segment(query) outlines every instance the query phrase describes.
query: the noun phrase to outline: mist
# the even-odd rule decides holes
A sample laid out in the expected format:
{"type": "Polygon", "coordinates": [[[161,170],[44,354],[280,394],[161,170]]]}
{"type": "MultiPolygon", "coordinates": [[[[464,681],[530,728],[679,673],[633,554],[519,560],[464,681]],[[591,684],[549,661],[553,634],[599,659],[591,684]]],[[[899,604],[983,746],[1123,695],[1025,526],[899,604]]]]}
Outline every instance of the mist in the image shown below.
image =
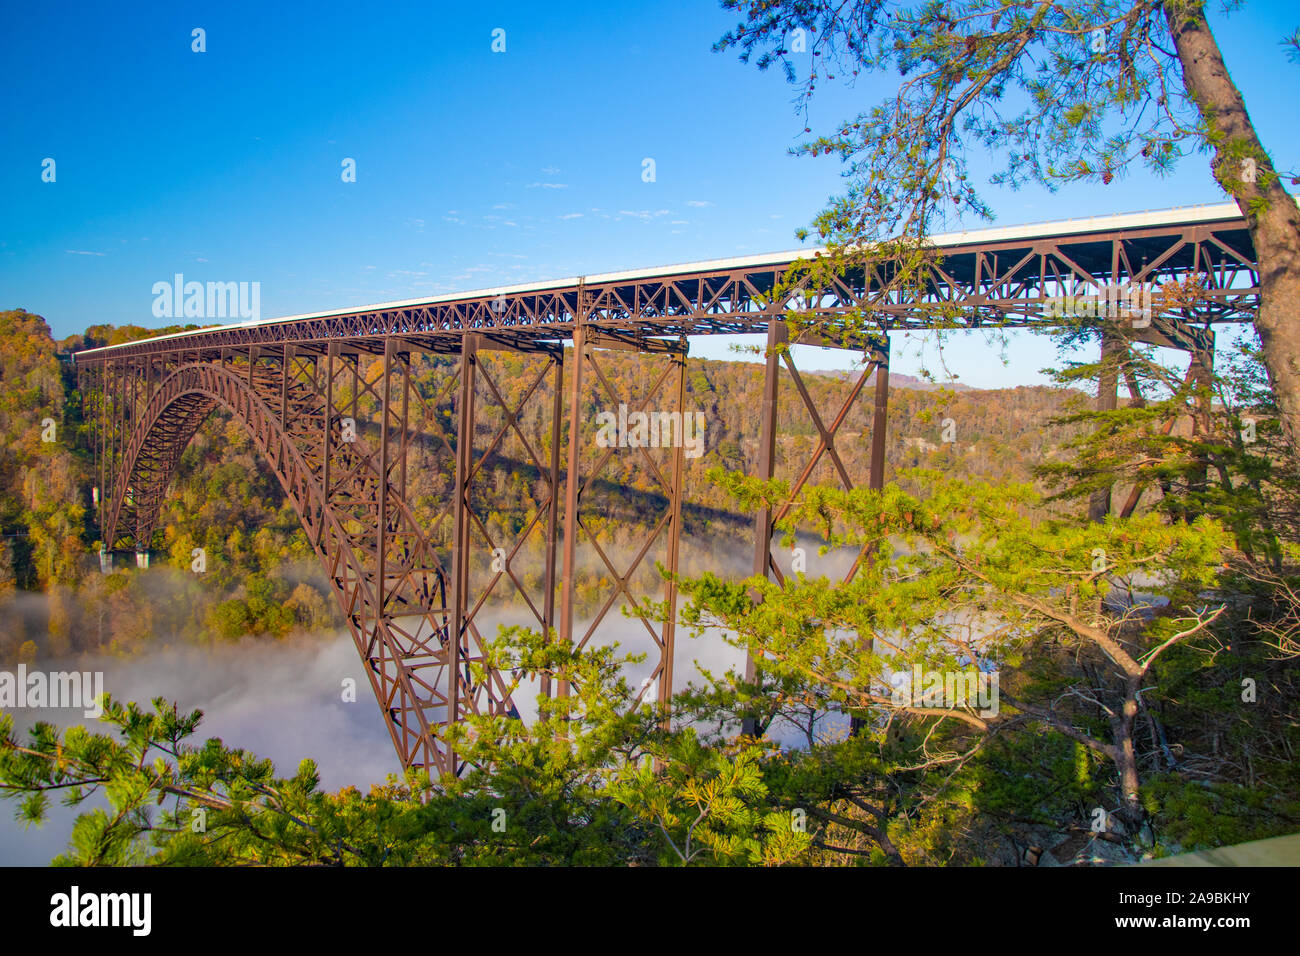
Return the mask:
{"type": "MultiPolygon", "coordinates": [[[[159,636],[156,647],[129,657],[94,655],[36,662],[28,669],[103,671],[103,688],[118,701],[134,701],[147,709],[155,696],[175,702],[182,711],[203,710],[203,719],[189,743],[195,746],[212,737],[273,761],[278,775],[291,775],[304,757],[315,759],[323,788],[330,792],[351,785],[364,792],[402,770],[349,631],[279,640],[250,638],[205,647],[159,636]],[[356,701],[344,701],[344,682],[354,680],[356,701]]],[[[102,797],[85,801],[78,809],[62,807],[55,792],[44,825],[27,827],[14,820],[15,800],[0,803],[0,865],[44,865],[64,850],[76,815],[102,803],[102,797]]],[[[695,639],[679,625],[676,640],[674,693],[702,680],[702,668],[718,675],[732,669],[743,672],[744,652],[730,645],[715,631],[695,639]]],[[[643,662],[628,666],[626,676],[635,691],[652,672],[656,663],[649,635],[640,619],[623,617],[616,603],[591,638],[590,647],[619,643],[621,653],[651,652],[643,662]]],[[[19,736],[39,720],[65,727],[80,724],[97,733],[115,733],[113,728],[74,709],[25,709],[12,711],[19,736]]],[[[485,638],[495,637],[500,625],[537,623],[516,608],[483,609],[475,622],[485,638]]],[[[852,561],[852,553],[817,555],[814,545],[807,548],[809,575],[842,576],[852,561]]],[[[748,572],[744,556],[732,550],[722,562],[715,551],[707,561],[718,574],[744,577],[748,572]]],[[[537,712],[535,686],[520,685],[514,701],[523,719],[532,720],[537,712]]],[[[775,726],[770,736],[787,746],[799,744],[799,734],[775,726]]],[[[790,554],[779,546],[774,549],[779,566],[788,568],[790,554]]],[[[591,618],[575,621],[575,636],[585,634],[591,618]]],[[[160,600],[176,600],[173,594],[160,594],[160,600]]],[[[156,583],[167,590],[160,574],[156,583]]]]}
{"type": "MultiPolygon", "coordinates": [[[[33,664],[29,669],[103,671],[104,689],[119,701],[135,701],[147,709],[155,696],[175,702],[182,711],[203,710],[203,719],[188,743],[197,745],[212,737],[274,761],[278,775],[291,775],[304,757],[315,759],[324,790],[353,786],[363,791],[402,771],[381,712],[371,692],[364,667],[348,631],[327,636],[281,641],[249,639],[217,647],[172,646],[129,658],[92,656],[33,664]],[[344,680],[355,680],[356,701],[344,702],[344,680]]],[[[76,815],[102,803],[92,799],[75,809],[61,806],[55,793],[44,825],[27,827],[14,819],[16,800],[0,803],[0,866],[44,865],[64,850],[76,815]]],[[[678,641],[676,689],[699,675],[692,662],[696,657],[709,669],[723,670],[743,660],[743,653],[717,640],[682,637],[678,641]]],[[[45,721],[64,728],[80,724],[95,733],[115,734],[116,729],[75,709],[29,708],[12,711],[19,737],[36,722],[45,721]]],[[[624,650],[636,650],[641,622],[624,620],[614,611],[597,633],[601,644],[619,640],[624,650]]],[[[537,710],[533,690],[522,686],[515,698],[521,715],[530,720],[537,710]]],[[[654,665],[649,660],[628,670],[628,679],[636,688],[654,665]]]]}
{"type": "MultiPolygon", "coordinates": [[[[119,701],[133,700],[149,709],[154,696],[176,702],[182,712],[199,709],[205,714],[190,744],[217,737],[230,747],[244,748],[273,761],[280,775],[291,775],[304,756],[317,760],[322,787],[332,791],[351,784],[365,790],[401,769],[380,711],[370,692],[363,666],[348,632],[323,637],[277,642],[251,639],[212,648],[175,646],[125,659],[89,656],[67,661],[44,661],[32,666],[47,670],[98,670],[104,672],[104,689],[119,701]],[[345,677],[356,681],[357,701],[344,703],[342,690],[345,677]]],[[[42,827],[25,828],[12,818],[16,803],[6,800],[0,810],[0,865],[44,865],[64,849],[75,815],[94,805],[88,800],[79,811],[60,806],[54,793],[48,820],[42,827]]],[[[79,710],[25,709],[13,712],[19,733],[42,720],[64,727],[80,724],[97,733],[114,733],[116,729],[100,721],[85,719],[79,710]]]]}

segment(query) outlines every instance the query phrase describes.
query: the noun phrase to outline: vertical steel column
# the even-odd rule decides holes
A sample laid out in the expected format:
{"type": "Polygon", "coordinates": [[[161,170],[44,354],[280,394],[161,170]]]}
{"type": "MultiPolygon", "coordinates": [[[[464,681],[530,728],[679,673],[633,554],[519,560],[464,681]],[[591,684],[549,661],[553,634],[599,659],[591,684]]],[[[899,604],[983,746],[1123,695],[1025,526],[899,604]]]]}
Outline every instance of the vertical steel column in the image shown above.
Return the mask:
{"type": "MultiPolygon", "coordinates": [[[[332,420],[334,416],[334,359],[338,352],[338,345],[336,341],[330,341],[323,357],[325,366],[325,402],[323,418],[323,433],[322,454],[323,464],[322,497],[326,507],[329,505],[331,494],[330,484],[331,480],[331,448],[332,420]]],[[[322,521],[317,534],[323,539],[327,522],[322,521]]]]}
{"type": "Polygon", "coordinates": [[[384,337],[382,399],[380,412],[379,471],[376,541],[377,554],[375,587],[377,623],[383,620],[387,603],[386,575],[387,571],[389,475],[389,412],[391,397],[391,377],[394,340],[390,337],[384,337]]]}
{"type": "MultiPolygon", "coordinates": [[[[560,444],[562,440],[564,363],[562,350],[559,355],[553,358],[554,372],[550,452],[549,456],[550,492],[546,534],[544,617],[545,638],[549,644],[555,624],[556,570],[556,552],[558,536],[559,495],[560,475],[559,458],[560,444]]],[[[540,679],[539,693],[545,697],[551,696],[551,683],[549,675],[543,674],[540,679]]]]}
{"type": "MultiPolygon", "coordinates": [[[[145,524],[149,519],[147,512],[150,506],[147,502],[137,502],[134,520],[133,536],[136,566],[140,568],[148,568],[148,554],[151,542],[145,538],[146,530],[145,524]]],[[[130,366],[131,372],[131,403],[129,419],[133,426],[138,413],[137,408],[138,390],[140,382],[139,362],[132,362],[130,366]]],[[[129,447],[130,441],[128,436],[125,447],[129,447]]]]}
{"type": "Polygon", "coordinates": [[[359,368],[360,354],[357,350],[351,354],[343,356],[344,362],[351,370],[351,389],[350,414],[359,438],[361,435],[359,407],[360,381],[361,377],[359,368]]]}
{"type": "MultiPolygon", "coordinates": [[[[1204,347],[1195,336],[1191,336],[1191,356],[1189,366],[1189,375],[1193,381],[1194,393],[1194,405],[1192,417],[1192,440],[1206,441],[1211,426],[1210,419],[1212,411],[1214,364],[1214,333],[1209,330],[1204,330],[1209,342],[1204,347]]],[[[1197,456],[1196,464],[1189,476],[1189,491],[1195,494],[1204,494],[1208,483],[1209,463],[1205,455],[1197,456]]],[[[1186,520],[1193,520],[1198,512],[1185,514],[1186,520]]]]}
{"type": "MultiPolygon", "coordinates": [[[[108,360],[105,364],[105,440],[104,471],[105,481],[112,480],[117,481],[113,466],[116,443],[116,418],[118,411],[116,364],[108,360]]],[[[111,551],[114,541],[106,540],[105,545],[111,551]]],[[[108,531],[111,536],[115,530],[110,528],[108,531]]]]}
{"type": "Polygon", "coordinates": [[[103,362],[98,368],[96,377],[99,385],[99,420],[97,430],[97,453],[100,469],[100,503],[98,511],[98,521],[102,550],[111,550],[112,543],[106,539],[106,529],[104,525],[104,516],[108,506],[107,468],[108,456],[107,450],[108,426],[108,362],[103,362]]]}
{"type": "MultiPolygon", "coordinates": [[[[580,411],[586,343],[584,284],[580,280],[575,303],[573,338],[574,357],[569,389],[567,464],[563,546],[563,596],[561,606],[560,640],[572,647],[575,602],[574,585],[576,573],[576,546],[581,454],[580,449],[580,411]]],[[[558,695],[564,697],[569,693],[569,682],[562,678],[559,682],[558,695]]]]}
{"type": "Polygon", "coordinates": [[[287,426],[288,420],[288,410],[287,401],[291,366],[294,358],[295,350],[291,343],[282,348],[282,357],[281,402],[281,422],[287,426]]]}
{"type": "Polygon", "coordinates": [[[400,418],[401,438],[399,443],[400,455],[399,488],[398,493],[400,501],[407,502],[407,462],[409,455],[409,404],[411,381],[411,353],[407,351],[399,354],[402,370],[402,394],[400,418]]]}
{"type": "Polygon", "coordinates": [[[667,569],[671,575],[666,583],[665,603],[667,612],[664,624],[658,700],[660,704],[667,705],[672,695],[674,673],[677,594],[677,583],[675,579],[678,569],[684,471],[685,403],[687,352],[690,344],[684,334],[680,339],[681,351],[673,356],[673,360],[677,365],[676,409],[681,428],[674,444],[673,457],[671,515],[670,519],[667,569]]]}
{"type": "Polygon", "coordinates": [[[870,460],[869,488],[875,490],[883,489],[886,448],[886,440],[888,408],[890,351],[890,341],[886,333],[883,337],[883,345],[879,351],[876,363],[876,375],[872,427],[872,440],[870,460]]]}
{"type": "MultiPolygon", "coordinates": [[[[460,716],[462,642],[465,632],[469,579],[468,545],[470,525],[467,500],[470,471],[473,467],[475,376],[479,338],[477,333],[465,333],[462,342],[459,390],[457,398],[458,418],[453,524],[452,574],[453,599],[452,618],[447,651],[448,693],[447,725],[455,723],[460,716]]],[[[459,768],[455,752],[447,746],[447,765],[450,773],[457,774],[459,768]]]]}
{"type": "MultiPolygon", "coordinates": [[[[872,490],[883,490],[887,429],[889,382],[890,343],[887,333],[883,337],[883,346],[878,350],[876,363],[869,480],[868,487],[872,490]]],[[[857,716],[850,716],[850,733],[856,736],[868,728],[869,722],[857,716]]],[[[875,653],[875,639],[873,634],[868,645],[870,652],[875,653]]],[[[872,560],[868,553],[867,560],[872,560]]]]}
{"type": "MultiPolygon", "coordinates": [[[[117,462],[120,456],[121,442],[123,430],[122,422],[125,406],[125,382],[120,362],[113,362],[113,416],[112,443],[110,461],[110,474],[117,475],[117,462]]],[[[129,476],[121,476],[126,484],[123,489],[123,502],[129,501],[129,476]]],[[[116,522],[111,531],[113,538],[117,536],[116,522]]]]}
{"type": "Polygon", "coordinates": [[[134,392],[134,373],[135,359],[128,357],[122,362],[122,384],[123,404],[121,424],[121,444],[119,450],[122,458],[125,458],[125,452],[129,442],[129,424],[134,414],[135,409],[134,392]]]}
{"type": "MultiPolygon", "coordinates": [[[[778,405],[779,370],[779,357],[776,351],[777,346],[788,338],[786,324],[774,317],[768,322],[767,346],[761,407],[758,471],[757,478],[770,481],[774,473],[775,446],[778,405]]],[[[756,512],[753,563],[753,575],[767,577],[771,562],[772,512],[765,508],[756,512]]],[[[753,656],[746,652],[746,681],[752,683],[758,678],[753,656]]],[[[751,736],[757,735],[757,721],[753,718],[745,718],[742,724],[742,733],[751,736]]]]}

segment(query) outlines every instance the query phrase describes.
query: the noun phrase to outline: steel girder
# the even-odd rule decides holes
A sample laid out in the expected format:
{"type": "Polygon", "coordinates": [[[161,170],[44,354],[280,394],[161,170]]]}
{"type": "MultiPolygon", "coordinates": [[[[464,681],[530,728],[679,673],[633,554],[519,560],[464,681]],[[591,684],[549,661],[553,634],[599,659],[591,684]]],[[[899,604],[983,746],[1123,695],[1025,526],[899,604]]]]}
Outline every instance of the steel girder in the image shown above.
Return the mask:
{"type": "MultiPolygon", "coordinates": [[[[519,676],[484,668],[486,602],[508,594],[523,604],[528,622],[580,646],[590,641],[619,601],[632,610],[654,649],[651,678],[661,702],[672,695],[676,590],[670,579],[663,588],[666,619],[655,617],[645,582],[646,558],[658,548],[670,573],[676,571],[682,529],[683,449],[656,457],[643,448],[624,451],[642,467],[663,506],[650,534],[627,561],[602,544],[599,517],[582,499],[618,451],[592,449],[591,422],[582,415],[584,382],[591,380],[598,401],[623,401],[601,366],[601,350],[631,350],[663,365],[644,394],[625,397],[640,410],[667,388],[675,412],[684,410],[686,335],[768,332],[759,447],[759,476],[771,478],[776,468],[777,393],[781,362],[819,439],[806,462],[787,462],[796,491],[826,467],[845,488],[855,485],[835,448],[835,435],[875,370],[869,487],[883,486],[890,330],[925,327],[940,310],[958,327],[1058,325],[1042,301],[1080,286],[1196,280],[1205,292],[1195,314],[1157,315],[1145,339],[1205,353],[1214,333],[1189,325],[1247,321],[1258,305],[1258,278],[1246,225],[1234,220],[964,244],[932,263],[919,290],[895,291],[885,268],[868,265],[823,289],[793,289],[824,334],[799,341],[834,345],[839,321],[851,310],[867,314],[882,327],[879,337],[855,339],[871,359],[832,418],[822,418],[784,345],[787,302],[768,298],[790,263],[706,270],[458,299],[208,330],[80,352],[74,357],[99,467],[101,537],[107,549],[149,548],[159,508],[182,452],[210,411],[221,405],[243,423],[298,512],[351,630],[403,766],[456,773],[462,765],[441,739],[439,728],[473,713],[512,713],[519,676]],[[503,442],[512,442],[542,485],[529,520],[510,541],[492,529],[475,496],[503,442]],[[577,621],[578,546],[586,542],[612,590],[584,626],[577,621]],[[497,350],[534,354],[526,385],[510,400],[490,357],[497,350]],[[444,474],[438,463],[447,465],[433,508],[408,496],[408,472],[444,474]],[[412,384],[412,363],[446,356],[443,383],[429,394],[412,384]],[[551,392],[544,441],[520,429],[520,411],[551,392]],[[540,583],[519,566],[521,549],[538,535],[544,539],[540,583]]],[[[771,553],[771,533],[782,512],[755,516],[753,572],[781,576],[771,553]]],[[[568,693],[542,680],[540,694],[568,693]]],[[[1099,396],[1106,401],[1116,384],[1107,380],[1099,396]]]]}
{"type": "MultiPolygon", "coordinates": [[[[645,461],[667,504],[651,533],[627,565],[602,547],[601,534],[579,515],[582,491],[595,480],[615,449],[590,462],[591,424],[581,420],[567,433],[569,469],[560,467],[566,394],[575,410],[581,379],[576,373],[565,391],[565,353],[551,348],[526,357],[533,367],[524,380],[504,384],[489,355],[502,344],[468,336],[458,361],[431,390],[415,388],[411,367],[424,353],[393,336],[362,349],[346,343],[223,351],[211,360],[187,350],[79,367],[80,382],[93,422],[100,467],[101,537],[106,549],[148,551],[163,499],[183,451],[207,416],[220,405],[244,426],[296,511],[324,569],[364,662],[402,765],[455,774],[464,765],[448,748],[439,728],[473,714],[518,714],[513,697],[521,676],[487,667],[485,618],[506,595],[526,610],[529,625],[556,633],[560,606],[565,609],[564,639],[585,645],[620,600],[628,601],[648,632],[656,653],[652,677],[660,701],[671,695],[674,620],[655,621],[633,579],[652,550],[664,551],[665,566],[675,571],[681,521],[682,447],[674,448],[666,471],[647,456],[645,461]],[[530,519],[509,540],[491,527],[477,493],[507,442],[541,480],[530,519]],[[615,586],[582,634],[574,636],[574,550],[566,547],[563,582],[558,573],[561,484],[576,503],[565,512],[566,543],[582,539],[601,556],[615,586]],[[449,462],[450,481],[434,488],[433,506],[408,495],[408,471],[436,475],[449,462]],[[543,441],[520,425],[524,406],[541,401],[548,410],[543,441]],[[521,551],[542,538],[541,582],[520,561],[521,551]]],[[[685,387],[684,345],[634,405],[645,408],[665,381],[672,379],[675,411],[681,412],[685,387]]],[[[591,370],[609,402],[619,399],[593,351],[625,346],[598,338],[574,353],[573,367],[591,370]]],[[[568,693],[542,680],[540,694],[568,693]]],[[[675,584],[668,582],[666,594],[675,610],[675,584]]]]}
{"type": "Polygon", "coordinates": [[[1258,307],[1259,283],[1252,243],[1244,219],[1137,227],[1032,238],[1010,238],[938,248],[916,288],[895,289],[889,265],[874,263],[858,266],[823,290],[797,286],[786,301],[767,300],[790,263],[665,273],[644,278],[569,285],[357,310],[338,314],[229,326],[79,353],[77,363],[190,350],[208,356],[224,348],[344,341],[372,349],[388,335],[430,351],[458,355],[463,334],[477,331],[485,342],[517,348],[572,339],[579,313],[588,328],[642,349],[684,335],[764,332],[769,319],[781,316],[795,296],[802,296],[806,312],[832,328],[843,314],[855,309],[879,322],[883,331],[930,328],[937,314],[949,314],[956,327],[1050,327],[1058,323],[1044,303],[1076,286],[1100,291],[1108,284],[1146,284],[1194,279],[1204,288],[1204,318],[1211,322],[1247,322],[1258,307]]]}
{"type": "MultiPolygon", "coordinates": [[[[572,369],[568,384],[568,451],[563,543],[563,598],[558,636],[562,642],[580,649],[587,646],[620,601],[629,611],[637,638],[646,638],[653,649],[651,671],[641,684],[634,702],[651,697],[663,705],[671,698],[674,679],[678,562],[681,537],[685,450],[680,431],[685,428],[685,371],[687,347],[686,338],[639,347],[601,334],[580,319],[575,330],[572,369]],[[602,541],[600,526],[609,519],[597,506],[585,505],[583,498],[620,453],[631,459],[629,466],[653,488],[658,514],[635,550],[621,555],[602,541]],[[654,449],[643,444],[622,444],[626,434],[620,430],[617,443],[602,446],[592,434],[592,423],[581,415],[586,375],[591,375],[595,400],[609,410],[625,405],[628,417],[649,410],[677,417],[678,441],[671,447],[654,449]],[[621,395],[600,363],[601,350],[654,351],[659,359],[642,358],[648,372],[647,384],[630,395],[621,395]],[[579,544],[588,544],[608,592],[584,624],[577,620],[576,580],[579,544]],[[645,559],[660,548],[668,577],[661,581],[645,559]],[[671,399],[666,408],[652,404],[667,387],[671,399]],[[662,602],[652,592],[657,585],[663,588],[662,602]],[[653,606],[661,603],[667,614],[658,614],[653,606]]],[[[564,694],[571,690],[562,680],[557,692],[564,694]]]]}
{"type": "Polygon", "coordinates": [[[131,369],[108,369],[103,382],[132,394],[149,393],[125,429],[114,414],[112,397],[100,404],[108,424],[105,470],[112,476],[103,493],[102,538],[108,548],[147,550],[162,498],[181,452],[210,411],[220,405],[244,426],[299,515],[305,532],[324,568],[363,661],[402,764],[453,773],[460,767],[439,739],[438,726],[472,713],[506,713],[512,706],[507,678],[493,672],[485,683],[469,680],[470,664],[483,662],[482,642],[455,623],[447,569],[405,497],[406,454],[417,436],[409,424],[410,392],[409,355],[388,344],[377,375],[360,368],[355,355],[340,355],[335,347],[318,356],[265,350],[251,361],[190,362],[179,356],[155,382],[128,384],[131,369]]]}

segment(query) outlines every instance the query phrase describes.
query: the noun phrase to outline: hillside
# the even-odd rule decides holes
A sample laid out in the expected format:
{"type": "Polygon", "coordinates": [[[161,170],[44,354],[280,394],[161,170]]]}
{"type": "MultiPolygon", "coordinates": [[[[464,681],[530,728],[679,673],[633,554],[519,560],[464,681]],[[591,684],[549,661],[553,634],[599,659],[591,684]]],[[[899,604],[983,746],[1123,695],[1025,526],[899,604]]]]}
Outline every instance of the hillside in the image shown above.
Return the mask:
{"type": "MultiPolygon", "coordinates": [[[[0,359],[0,375],[9,386],[0,400],[0,531],[0,601],[7,607],[0,633],[0,664],[104,649],[127,654],[155,642],[198,642],[338,627],[337,610],[297,519],[242,428],[219,411],[209,418],[183,456],[153,541],[153,567],[141,573],[119,558],[114,574],[102,576],[93,556],[98,544],[90,497],[91,463],[74,377],[55,354],[75,347],[141,338],[148,330],[99,326],[65,342],[54,342],[43,319],[20,310],[0,314],[0,333],[9,345],[0,359]],[[208,551],[207,574],[185,574],[193,546],[208,551]],[[42,421],[56,420],[56,441],[42,441],[42,421]]],[[[886,480],[904,468],[920,466],[987,480],[1029,480],[1034,465],[1057,454],[1066,432],[1047,423],[1064,409],[1068,394],[1048,388],[935,390],[896,374],[891,392],[886,480]],[[954,441],[943,441],[945,419],[954,441]]],[[[754,363],[689,359],[686,408],[704,413],[704,454],[686,461],[683,568],[700,569],[722,558],[748,553],[753,518],[736,512],[726,494],[705,477],[710,467],[756,471],[762,367],[754,363]]],[[[667,502],[638,454],[615,455],[583,497],[583,521],[602,522],[611,549],[635,548],[667,502]]],[[[545,496],[545,482],[518,440],[509,435],[486,460],[474,497],[475,509],[495,540],[512,541],[545,496]]],[[[819,437],[787,376],[780,391],[777,477],[793,478],[815,448],[819,437]]],[[[444,503],[450,464],[442,448],[426,433],[413,458],[409,490],[418,510],[430,519],[444,503]]],[[[847,416],[835,446],[855,483],[867,481],[871,413],[869,384],[847,416]]],[[[653,382],[655,359],[614,352],[600,354],[600,367],[620,397],[630,401],[653,382]]],[[[521,399],[531,358],[495,352],[483,359],[485,367],[512,407],[521,399]]],[[[832,420],[850,385],[842,373],[803,373],[807,387],[825,422],[832,420]]],[[[531,400],[520,413],[521,426],[545,461],[547,402],[531,400]]],[[[415,382],[426,396],[455,367],[445,358],[416,363],[415,382]]],[[[485,449],[503,418],[483,391],[476,445],[485,449]]],[[[587,422],[612,404],[589,375],[583,405],[587,422]]],[[[519,566],[540,565],[542,540],[536,532],[520,551],[519,566]]],[[[829,457],[824,455],[811,480],[836,481],[829,457]]],[[[593,594],[601,576],[589,567],[579,597],[593,594]]],[[[431,411],[444,425],[454,421],[449,400],[431,411]]],[[[650,407],[667,408],[672,378],[650,407]]]]}

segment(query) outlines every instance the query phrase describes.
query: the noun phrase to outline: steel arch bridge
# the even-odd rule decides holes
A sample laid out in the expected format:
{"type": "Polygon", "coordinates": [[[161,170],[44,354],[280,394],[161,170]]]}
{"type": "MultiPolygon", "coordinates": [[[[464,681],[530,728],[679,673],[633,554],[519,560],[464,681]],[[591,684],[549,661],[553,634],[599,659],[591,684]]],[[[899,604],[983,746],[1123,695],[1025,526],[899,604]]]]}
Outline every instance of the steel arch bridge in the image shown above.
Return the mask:
{"type": "MultiPolygon", "coordinates": [[[[145,566],[159,511],[184,449],[205,419],[219,406],[242,424],[297,512],[345,617],[403,766],[457,774],[463,764],[443,741],[439,728],[473,714],[513,713],[517,675],[486,668],[487,681],[476,683],[470,663],[484,662],[488,600],[507,595],[525,610],[524,621],[579,647],[596,638],[621,604],[639,621],[654,670],[641,690],[666,702],[673,689],[676,590],[650,571],[652,557],[677,572],[683,519],[683,448],[602,447],[593,438],[593,407],[663,408],[683,414],[690,335],[765,333],[768,347],[759,409],[758,477],[774,476],[781,364],[818,439],[807,461],[786,463],[795,491],[821,473],[848,486],[883,486],[890,332],[924,329],[935,309],[945,309],[964,328],[1059,325],[1048,303],[1073,289],[1195,280],[1204,290],[1196,313],[1160,314],[1138,338],[1186,349],[1203,372],[1212,364],[1214,324],[1250,321],[1259,303],[1259,279],[1248,227],[1234,203],[934,236],[935,257],[921,288],[901,293],[872,265],[820,289],[798,288],[782,301],[769,301],[778,279],[809,250],[529,284],[335,312],[226,325],[75,352],[73,359],[94,437],[102,565],[110,568],[114,551],[134,551],[145,566]],[[868,359],[833,415],[818,411],[788,349],[787,309],[797,296],[800,309],[830,330],[850,310],[870,314],[882,331],[869,337],[803,336],[799,344],[860,349],[868,359]],[[609,544],[611,518],[583,501],[613,464],[638,469],[659,512],[649,535],[624,556],[609,544]],[[535,478],[527,518],[510,539],[489,526],[478,491],[507,447],[535,478]],[[869,474],[851,476],[836,448],[837,433],[874,372],[869,474]],[[638,352],[647,369],[639,395],[619,395],[601,363],[605,349],[638,352]],[[575,615],[578,562],[600,567],[610,593],[586,622],[575,615]],[[527,355],[526,375],[506,380],[492,352],[527,355]],[[659,619],[649,606],[660,599],[669,614],[659,619]]],[[[782,576],[770,549],[775,513],[754,516],[753,573],[782,576]]],[[[1102,381],[1099,403],[1115,407],[1116,381],[1102,381]]],[[[565,694],[568,688],[541,680],[539,694],[565,694]]]]}

